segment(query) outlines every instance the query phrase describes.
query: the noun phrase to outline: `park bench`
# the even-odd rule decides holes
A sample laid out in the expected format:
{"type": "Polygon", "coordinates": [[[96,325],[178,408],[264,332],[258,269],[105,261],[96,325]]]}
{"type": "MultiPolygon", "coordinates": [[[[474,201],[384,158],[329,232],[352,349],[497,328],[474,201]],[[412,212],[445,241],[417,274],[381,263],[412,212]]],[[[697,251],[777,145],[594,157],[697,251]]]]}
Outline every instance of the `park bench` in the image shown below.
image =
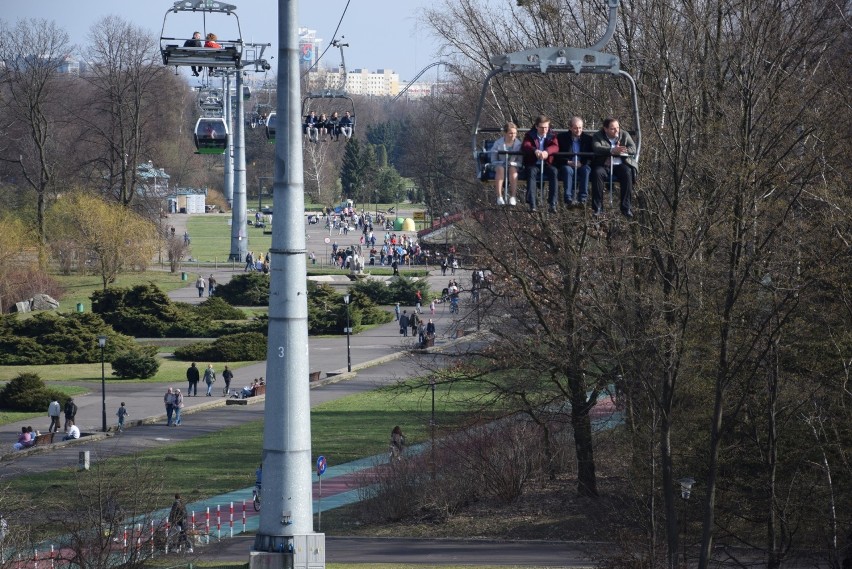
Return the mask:
{"type": "Polygon", "coordinates": [[[33,447],[41,446],[45,446],[53,443],[55,433],[51,432],[49,433],[45,433],[39,434],[36,438],[34,442],[33,447]]]}

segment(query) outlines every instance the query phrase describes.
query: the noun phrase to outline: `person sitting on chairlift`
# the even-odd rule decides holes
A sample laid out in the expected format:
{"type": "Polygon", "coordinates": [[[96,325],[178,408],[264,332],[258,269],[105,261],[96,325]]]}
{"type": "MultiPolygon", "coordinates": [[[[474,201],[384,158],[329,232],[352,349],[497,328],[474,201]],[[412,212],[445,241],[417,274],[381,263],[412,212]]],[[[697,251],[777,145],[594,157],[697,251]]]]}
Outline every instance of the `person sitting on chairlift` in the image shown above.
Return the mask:
{"type": "MultiPolygon", "coordinates": [[[[217,42],[217,35],[211,32],[206,35],[206,40],[204,46],[206,48],[221,49],[222,45],[217,42]]],[[[208,67],[209,71],[212,72],[216,69],[213,67],[208,67]]]]}
{"type": "Polygon", "coordinates": [[[350,139],[353,133],[353,129],[354,125],[350,112],[346,111],[344,115],[339,122],[339,128],[340,134],[343,134],[346,139],[350,139]]]}
{"type": "MultiPolygon", "coordinates": [[[[186,40],[184,44],[184,47],[198,48],[202,47],[202,37],[200,32],[196,31],[193,34],[192,39],[186,40]]],[[[201,66],[191,66],[193,76],[199,77],[202,70],[201,66]]]]}

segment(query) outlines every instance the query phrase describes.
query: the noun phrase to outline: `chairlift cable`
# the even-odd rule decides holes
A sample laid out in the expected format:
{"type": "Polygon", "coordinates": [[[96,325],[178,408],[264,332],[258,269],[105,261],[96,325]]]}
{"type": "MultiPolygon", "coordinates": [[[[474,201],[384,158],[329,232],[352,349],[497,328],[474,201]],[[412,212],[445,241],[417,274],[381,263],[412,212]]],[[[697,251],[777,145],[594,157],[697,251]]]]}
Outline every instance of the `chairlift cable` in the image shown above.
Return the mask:
{"type": "MultiPolygon", "coordinates": [[[[304,79],[310,71],[314,69],[319,62],[330,48],[333,47],[333,40],[327,46],[313,64],[309,67],[305,71],[301,76],[302,79],[304,79]]],[[[335,39],[337,38],[337,34],[350,4],[351,0],[347,0],[347,3],[339,20],[332,37],[335,39]]]]}

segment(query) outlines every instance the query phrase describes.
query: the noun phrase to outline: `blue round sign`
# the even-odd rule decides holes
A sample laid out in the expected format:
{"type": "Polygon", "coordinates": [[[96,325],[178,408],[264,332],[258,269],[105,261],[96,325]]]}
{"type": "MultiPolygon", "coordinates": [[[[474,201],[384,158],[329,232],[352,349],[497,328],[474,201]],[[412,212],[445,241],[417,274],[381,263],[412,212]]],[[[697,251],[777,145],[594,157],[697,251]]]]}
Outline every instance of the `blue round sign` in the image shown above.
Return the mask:
{"type": "Polygon", "coordinates": [[[316,463],[317,475],[320,476],[326,471],[327,466],[327,462],[325,456],[319,456],[316,463]]]}

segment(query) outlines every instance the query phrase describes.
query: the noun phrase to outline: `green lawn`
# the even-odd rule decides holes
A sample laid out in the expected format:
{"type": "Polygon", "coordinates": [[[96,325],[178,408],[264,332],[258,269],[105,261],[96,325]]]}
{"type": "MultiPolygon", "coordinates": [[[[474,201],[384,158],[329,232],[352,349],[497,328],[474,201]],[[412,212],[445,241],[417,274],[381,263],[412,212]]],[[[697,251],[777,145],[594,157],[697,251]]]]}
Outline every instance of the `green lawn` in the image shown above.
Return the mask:
{"type": "MultiPolygon", "coordinates": [[[[190,235],[191,241],[188,257],[203,263],[223,263],[227,264],[231,249],[231,214],[210,214],[189,216],[187,223],[187,231],[190,235]]],[[[264,235],[264,230],[253,226],[247,226],[248,245],[247,250],[265,254],[271,247],[271,235],[264,235]]],[[[191,263],[184,263],[184,268],[191,268],[191,263]]]]}
{"type": "MultiPolygon", "coordinates": [[[[431,393],[422,389],[395,391],[382,389],[343,398],[317,406],[311,413],[312,448],[314,455],[326,455],[330,466],[386,452],[391,429],[397,424],[402,427],[410,444],[428,440],[431,409],[431,393]]],[[[140,459],[150,465],[160,465],[163,478],[161,494],[151,498],[151,508],[166,507],[169,502],[169,495],[177,488],[192,501],[250,486],[254,479],[254,468],[260,459],[262,443],[262,421],[233,427],[227,427],[217,433],[141,453],[137,456],[109,459],[111,464],[127,465],[127,471],[131,471],[130,462],[140,459]]],[[[72,467],[62,470],[24,476],[11,481],[5,492],[23,492],[37,501],[46,487],[54,494],[69,491],[77,472],[72,467]]],[[[470,389],[455,386],[450,390],[439,385],[436,390],[436,421],[446,428],[463,418],[461,401],[472,396],[470,389]]],[[[184,420],[190,424],[195,418],[190,413],[184,420]]]]}
{"type": "MultiPolygon", "coordinates": [[[[45,381],[64,381],[101,380],[101,363],[91,363],[89,364],[67,364],[24,366],[0,366],[0,381],[7,381],[21,373],[27,372],[36,373],[45,381]]],[[[161,359],[161,365],[157,374],[152,378],[140,381],[144,383],[160,383],[175,382],[175,378],[182,380],[185,376],[185,371],[189,366],[189,362],[178,361],[165,354],[161,359]]],[[[227,364],[232,369],[238,369],[258,362],[203,362],[213,364],[215,369],[220,370],[227,364]]],[[[113,370],[108,362],[105,368],[107,382],[136,381],[141,380],[120,380],[111,375],[113,370]]]]}

